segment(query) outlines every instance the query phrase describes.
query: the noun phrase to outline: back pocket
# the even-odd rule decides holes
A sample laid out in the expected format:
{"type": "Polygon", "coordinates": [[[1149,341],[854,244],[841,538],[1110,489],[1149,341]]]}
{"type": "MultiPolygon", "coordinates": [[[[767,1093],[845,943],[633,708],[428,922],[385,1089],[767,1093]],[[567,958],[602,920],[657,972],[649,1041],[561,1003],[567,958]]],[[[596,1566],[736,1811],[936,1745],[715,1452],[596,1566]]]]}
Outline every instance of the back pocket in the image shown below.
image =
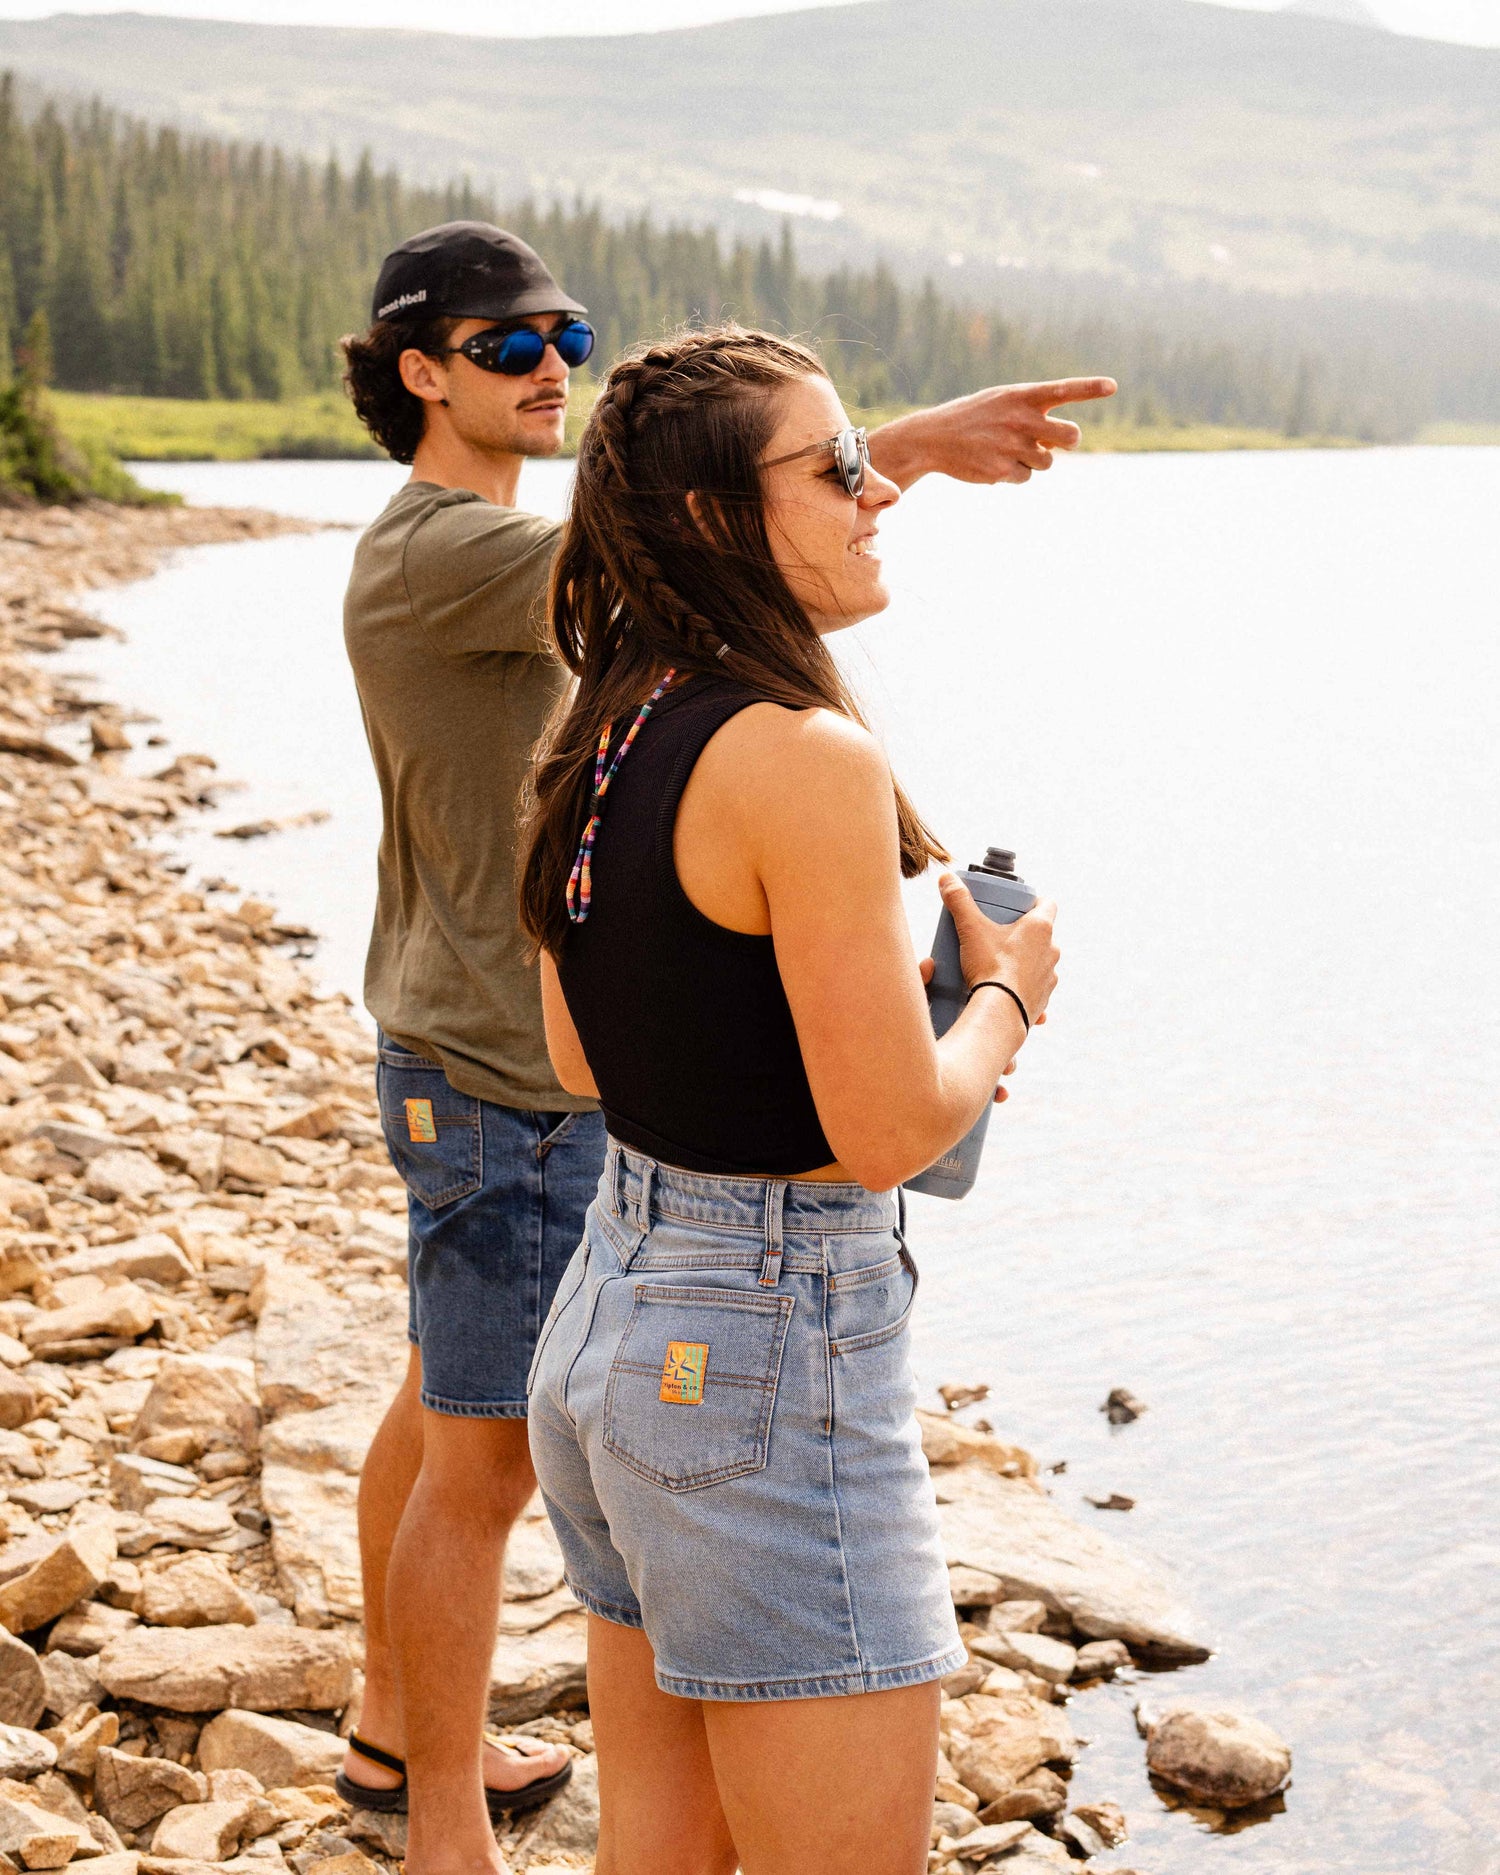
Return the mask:
{"type": "Polygon", "coordinates": [[[693,1490],[765,1469],[780,1364],[794,1299],[705,1287],[672,1287],[641,1283],[636,1285],[634,1306],[611,1367],[604,1404],[603,1442],[606,1450],[637,1474],[672,1491],[693,1490]]]}
{"type": "Polygon", "coordinates": [[[382,1039],[377,1070],[377,1086],[383,1132],[390,1160],[413,1196],[433,1210],[479,1190],[482,1180],[481,1101],[452,1088],[441,1067],[382,1039]]]}

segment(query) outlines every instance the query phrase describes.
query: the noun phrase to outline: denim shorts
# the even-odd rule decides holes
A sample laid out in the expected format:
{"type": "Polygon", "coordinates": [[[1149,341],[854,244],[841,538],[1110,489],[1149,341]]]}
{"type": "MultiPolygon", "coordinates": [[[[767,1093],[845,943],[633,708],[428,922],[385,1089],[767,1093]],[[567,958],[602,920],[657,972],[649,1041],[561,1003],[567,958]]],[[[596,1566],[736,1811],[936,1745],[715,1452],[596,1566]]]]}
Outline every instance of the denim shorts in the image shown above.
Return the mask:
{"type": "Polygon", "coordinates": [[[854,1185],[691,1174],[656,1164],[612,1142],[584,1239],[561,1285],[532,1364],[530,1434],[533,1459],[575,1594],[597,1616],[646,1631],[662,1691],[696,1699],[748,1701],[847,1695],[933,1681],[963,1664],[930,1475],[921,1450],[907,1340],[916,1279],[893,1197],[854,1185]]]}
{"type": "Polygon", "coordinates": [[[424,1406],[443,1415],[479,1418],[523,1418],[526,1413],[526,1379],[542,1320],[583,1234],[585,1214],[598,1183],[606,1138],[601,1114],[514,1110],[454,1090],[440,1067],[379,1035],[377,1089],[386,1148],[408,1192],[410,1339],[421,1350],[424,1406]]]}

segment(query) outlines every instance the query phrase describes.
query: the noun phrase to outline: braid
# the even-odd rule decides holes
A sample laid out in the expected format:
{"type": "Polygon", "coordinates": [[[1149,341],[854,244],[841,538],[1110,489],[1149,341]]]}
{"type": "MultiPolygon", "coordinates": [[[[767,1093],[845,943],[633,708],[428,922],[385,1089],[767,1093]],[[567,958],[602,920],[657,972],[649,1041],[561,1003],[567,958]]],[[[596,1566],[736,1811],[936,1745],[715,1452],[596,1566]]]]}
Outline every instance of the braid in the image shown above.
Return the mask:
{"type": "MultiPolygon", "coordinates": [[[[778,399],[792,384],[827,375],[815,353],[795,341],[724,325],[681,333],[631,351],[610,369],[580,440],[570,513],[552,575],[548,613],[559,656],[579,682],[552,720],[537,752],[526,806],[519,902],[524,926],[538,944],[556,953],[568,935],[566,887],[590,811],[595,754],[606,726],[630,721],[667,671],[727,676],[760,697],[794,709],[823,708],[864,721],[823,641],[777,565],[769,537],[759,467],[777,423],[778,399]]],[[[944,853],[896,786],[903,870],[910,876],[944,853]]]]}

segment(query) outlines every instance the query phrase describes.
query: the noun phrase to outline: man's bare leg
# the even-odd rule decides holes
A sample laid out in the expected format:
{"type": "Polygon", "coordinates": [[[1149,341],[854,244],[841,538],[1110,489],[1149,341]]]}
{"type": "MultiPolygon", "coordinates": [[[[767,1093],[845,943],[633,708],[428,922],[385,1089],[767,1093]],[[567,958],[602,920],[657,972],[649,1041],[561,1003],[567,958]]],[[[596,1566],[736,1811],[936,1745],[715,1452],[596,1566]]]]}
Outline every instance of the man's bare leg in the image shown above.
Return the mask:
{"type": "Polygon", "coordinates": [[[523,1762],[501,1758],[497,1767],[482,1769],[482,1737],[499,1608],[505,1538],[535,1488],[524,1420],[450,1417],[422,1410],[423,1460],[388,1558],[386,1610],[404,1726],[410,1797],[407,1867],[416,1875],[503,1868],[484,1797],[483,1778],[513,1788],[559,1770],[568,1756],[560,1746],[523,1762]]]}
{"type": "MultiPolygon", "coordinates": [[[[413,1347],[407,1376],[372,1442],[360,1482],[359,1527],[364,1588],[366,1645],[365,1684],[359,1730],[370,1742],[405,1757],[408,1729],[403,1719],[389,1615],[388,1581],[392,1549],[422,1466],[425,1423],[438,1417],[425,1413],[420,1403],[421,1357],[413,1347]]],[[[495,1788],[513,1788],[553,1773],[560,1765],[563,1753],[521,1762],[486,1746],[483,1758],[483,1777],[495,1788]]],[[[350,1751],[344,1763],[346,1776],[375,1788],[393,1788],[401,1777],[350,1751]]],[[[524,1451],[524,1422],[438,1420],[438,1424],[479,1429],[476,1441],[486,1444],[482,1428],[498,1425],[520,1426],[524,1451]]],[[[529,1494],[531,1477],[528,1454],[522,1482],[504,1484],[503,1494],[509,1502],[520,1489],[522,1505],[529,1494]]],[[[471,1739],[456,1749],[474,1760],[483,1708],[471,1739]]],[[[503,1558],[504,1530],[495,1546],[495,1581],[503,1558]]],[[[480,1648],[487,1683],[491,1641],[480,1648]]],[[[451,1716],[445,1700],[437,1723],[451,1716]]],[[[477,1481],[471,1468],[466,1487],[471,1490],[477,1481]]],[[[492,1641],[495,1622],[491,1619],[488,1631],[492,1641]]]]}

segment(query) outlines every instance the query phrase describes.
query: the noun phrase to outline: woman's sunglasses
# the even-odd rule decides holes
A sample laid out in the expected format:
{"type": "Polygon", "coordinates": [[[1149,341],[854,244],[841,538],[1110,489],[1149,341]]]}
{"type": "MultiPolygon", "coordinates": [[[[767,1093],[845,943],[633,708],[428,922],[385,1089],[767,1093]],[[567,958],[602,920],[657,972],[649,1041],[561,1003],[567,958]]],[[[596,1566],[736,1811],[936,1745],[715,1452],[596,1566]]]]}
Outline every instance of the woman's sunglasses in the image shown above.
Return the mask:
{"type": "Polygon", "coordinates": [[[549,346],[555,347],[564,365],[571,369],[582,365],[591,355],[596,340],[593,328],[583,319],[568,319],[544,334],[529,326],[495,326],[474,334],[459,346],[446,348],[441,355],[462,354],[481,370],[504,375],[518,376],[531,374],[540,364],[549,346]]]}
{"type": "Polygon", "coordinates": [[[767,468],[829,451],[833,453],[836,467],[847,493],[856,499],[863,493],[870,456],[867,432],[865,428],[848,427],[835,436],[761,465],[767,468]]]}

